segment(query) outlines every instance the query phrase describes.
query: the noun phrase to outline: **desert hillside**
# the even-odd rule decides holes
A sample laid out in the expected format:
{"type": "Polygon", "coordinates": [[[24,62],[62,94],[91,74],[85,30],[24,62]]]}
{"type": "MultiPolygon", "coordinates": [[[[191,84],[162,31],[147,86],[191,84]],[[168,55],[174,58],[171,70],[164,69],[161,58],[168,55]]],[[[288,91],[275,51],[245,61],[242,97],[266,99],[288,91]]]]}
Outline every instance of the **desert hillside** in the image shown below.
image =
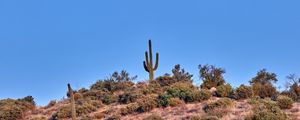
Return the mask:
{"type": "Polygon", "coordinates": [[[212,65],[199,65],[199,71],[202,82],[200,86],[193,85],[192,75],[187,72],[177,64],[172,70],[172,74],[167,74],[145,81],[135,83],[137,76],[131,76],[125,71],[115,72],[108,78],[97,81],[88,88],[82,88],[74,91],[71,86],[68,86],[70,91],[66,91],[66,99],[50,101],[48,105],[44,106],[36,106],[33,97],[29,96],[19,99],[4,99],[0,101],[0,120],[64,120],[71,119],[90,120],[102,119],[107,120],[204,120],[296,120],[300,120],[300,79],[291,74],[288,78],[292,81],[285,91],[278,91],[273,84],[277,81],[276,74],[269,72],[265,69],[260,70],[250,81],[250,85],[241,85],[234,89],[229,82],[228,84],[223,77],[225,70],[212,65]]]}

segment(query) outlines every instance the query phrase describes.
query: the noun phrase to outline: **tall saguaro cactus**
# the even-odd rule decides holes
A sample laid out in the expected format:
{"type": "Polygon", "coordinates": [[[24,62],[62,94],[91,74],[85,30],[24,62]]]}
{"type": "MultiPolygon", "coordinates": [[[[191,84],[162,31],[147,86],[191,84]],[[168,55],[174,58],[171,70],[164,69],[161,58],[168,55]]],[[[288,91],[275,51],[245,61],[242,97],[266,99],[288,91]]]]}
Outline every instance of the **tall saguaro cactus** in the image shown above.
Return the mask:
{"type": "Polygon", "coordinates": [[[76,120],[76,114],[75,103],[74,94],[70,84],[66,85],[68,86],[68,90],[70,97],[71,106],[71,110],[72,120],[76,120]]]}
{"type": "Polygon", "coordinates": [[[160,54],[156,53],[156,59],[154,67],[153,64],[152,51],[152,47],[151,40],[149,40],[149,56],[147,50],[145,53],[145,57],[146,61],[143,62],[144,68],[149,74],[149,80],[153,80],[154,76],[154,71],[157,70],[158,66],[159,55],[160,54]]]}

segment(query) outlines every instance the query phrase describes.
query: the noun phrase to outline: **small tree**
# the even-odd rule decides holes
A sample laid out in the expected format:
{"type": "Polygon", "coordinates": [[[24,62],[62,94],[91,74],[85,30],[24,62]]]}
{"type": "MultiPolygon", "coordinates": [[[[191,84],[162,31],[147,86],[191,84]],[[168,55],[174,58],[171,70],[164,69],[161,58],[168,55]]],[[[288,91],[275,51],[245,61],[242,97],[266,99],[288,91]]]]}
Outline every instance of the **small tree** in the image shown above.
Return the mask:
{"type": "Polygon", "coordinates": [[[127,72],[124,70],[123,69],[120,73],[118,72],[114,72],[109,78],[102,80],[97,81],[95,84],[91,85],[91,89],[94,90],[111,91],[121,90],[129,87],[133,85],[135,83],[131,82],[133,81],[138,77],[136,76],[130,77],[128,72],[127,72]]]}
{"type": "Polygon", "coordinates": [[[176,64],[172,70],[173,75],[173,79],[175,79],[177,81],[185,81],[192,82],[192,77],[194,76],[189,73],[184,71],[186,70],[182,69],[181,70],[180,64],[177,64],[177,66],[176,64]]]}
{"type": "Polygon", "coordinates": [[[162,86],[168,86],[177,82],[187,82],[192,83],[192,77],[194,76],[184,70],[185,69],[181,68],[180,64],[176,64],[172,70],[173,75],[167,74],[167,73],[164,75],[156,78],[156,81],[162,86]]]}
{"type": "Polygon", "coordinates": [[[253,79],[249,82],[252,84],[259,83],[264,85],[265,84],[272,84],[272,82],[276,82],[278,81],[276,77],[278,76],[274,73],[267,72],[266,69],[261,69],[263,70],[260,70],[254,78],[251,78],[253,79]]]}
{"type": "Polygon", "coordinates": [[[300,101],[300,78],[299,78],[294,74],[289,74],[291,75],[287,76],[288,82],[287,80],[287,84],[286,86],[287,90],[283,92],[285,93],[295,101],[300,101]]]}
{"type": "Polygon", "coordinates": [[[261,97],[261,98],[270,97],[275,97],[273,96],[277,95],[277,91],[275,87],[274,87],[272,83],[274,83],[278,81],[276,77],[278,76],[274,73],[267,72],[267,70],[265,69],[263,69],[259,71],[256,76],[249,81],[252,86],[255,95],[257,95],[261,97]]]}
{"type": "Polygon", "coordinates": [[[212,65],[199,65],[200,80],[201,78],[203,82],[201,85],[201,88],[209,89],[213,87],[218,87],[216,86],[224,85],[225,81],[223,75],[225,72],[225,70],[221,68],[218,68],[212,65]]]}

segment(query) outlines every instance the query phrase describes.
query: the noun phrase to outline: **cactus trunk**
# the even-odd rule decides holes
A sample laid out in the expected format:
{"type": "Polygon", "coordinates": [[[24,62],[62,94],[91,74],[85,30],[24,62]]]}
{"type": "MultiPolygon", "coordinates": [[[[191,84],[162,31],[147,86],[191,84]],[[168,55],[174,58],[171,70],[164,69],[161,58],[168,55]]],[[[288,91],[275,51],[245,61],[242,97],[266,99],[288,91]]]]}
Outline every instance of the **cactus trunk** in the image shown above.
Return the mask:
{"type": "Polygon", "coordinates": [[[72,89],[69,83],[68,85],[68,89],[70,97],[71,106],[71,110],[72,120],[76,120],[76,114],[75,103],[74,94],[72,89]]]}
{"type": "Polygon", "coordinates": [[[145,57],[146,61],[143,62],[144,68],[149,74],[149,80],[153,80],[154,78],[154,71],[157,70],[158,66],[159,55],[160,54],[156,53],[156,59],[154,67],[153,66],[153,60],[152,51],[152,47],[151,40],[149,40],[149,56],[147,50],[145,53],[145,57]]]}

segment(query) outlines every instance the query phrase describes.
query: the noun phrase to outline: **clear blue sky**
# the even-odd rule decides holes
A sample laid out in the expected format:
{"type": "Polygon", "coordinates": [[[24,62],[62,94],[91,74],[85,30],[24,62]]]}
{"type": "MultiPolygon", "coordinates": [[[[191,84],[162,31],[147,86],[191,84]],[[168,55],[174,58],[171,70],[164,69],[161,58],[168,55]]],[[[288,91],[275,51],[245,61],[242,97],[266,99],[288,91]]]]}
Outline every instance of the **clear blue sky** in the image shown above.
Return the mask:
{"type": "Polygon", "coordinates": [[[187,1],[165,0],[152,0],[148,2],[137,0],[110,0],[106,2],[102,0],[90,0],[86,1],[72,0],[1,0],[0,5],[0,98],[19,98],[32,94],[39,105],[44,105],[53,99],[61,99],[66,93],[66,84],[71,83],[75,89],[89,86],[97,80],[108,77],[113,71],[125,69],[133,75],[139,75],[138,80],[144,80],[148,77],[142,66],[145,50],[147,50],[147,40],[152,37],[154,51],[160,51],[160,64],[156,75],[161,75],[167,72],[169,73],[175,64],[179,63],[188,71],[194,74],[194,80],[198,82],[198,65],[207,63],[225,68],[227,72],[225,76],[227,81],[235,86],[248,82],[256,73],[259,69],[266,68],[270,71],[278,74],[280,86],[284,87],[285,76],[291,73],[300,74],[300,13],[300,2],[296,0],[283,1],[279,0],[194,0],[187,1]]]}

